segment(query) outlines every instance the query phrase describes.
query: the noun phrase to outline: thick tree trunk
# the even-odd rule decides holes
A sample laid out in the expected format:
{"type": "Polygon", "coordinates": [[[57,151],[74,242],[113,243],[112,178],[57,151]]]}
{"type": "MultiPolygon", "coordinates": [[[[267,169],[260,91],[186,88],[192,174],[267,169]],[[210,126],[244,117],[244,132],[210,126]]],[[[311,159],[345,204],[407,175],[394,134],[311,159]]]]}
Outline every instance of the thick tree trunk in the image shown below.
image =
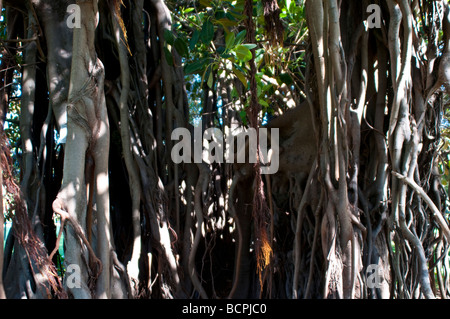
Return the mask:
{"type": "Polygon", "coordinates": [[[78,298],[89,298],[92,292],[97,298],[111,298],[111,260],[112,242],[109,212],[109,186],[108,163],[109,141],[109,127],[104,94],[104,70],[102,62],[98,59],[95,49],[95,32],[98,22],[98,14],[97,0],[80,2],[81,16],[81,28],[74,28],[73,45],[73,55],[67,116],[68,120],[68,134],[65,152],[63,184],[57,198],[54,203],[54,207],[67,211],[71,219],[79,224],[82,233],[86,233],[86,214],[87,210],[86,183],[90,183],[90,187],[94,187],[94,195],[96,203],[96,213],[97,219],[95,251],[101,264],[101,272],[95,258],[90,250],[88,257],[84,252],[83,245],[94,244],[85,242],[80,246],[80,234],[71,228],[67,231],[66,254],[66,264],[77,264],[81,270],[81,288],[69,288],[73,295],[78,298]],[[86,167],[86,161],[93,161],[94,165],[93,176],[93,181],[85,181],[86,167]],[[88,273],[91,278],[87,278],[88,273]]]}
{"type": "MultiPolygon", "coordinates": [[[[24,54],[25,64],[22,76],[22,87],[20,125],[23,150],[23,164],[22,168],[23,172],[23,178],[21,183],[22,187],[22,191],[25,198],[29,199],[31,194],[29,190],[30,184],[30,179],[34,171],[34,165],[32,133],[33,117],[35,107],[36,71],[37,41],[33,41],[28,44],[24,54]]],[[[27,38],[37,38],[37,27],[34,15],[34,10],[30,3],[28,10],[28,27],[27,38]]]]}

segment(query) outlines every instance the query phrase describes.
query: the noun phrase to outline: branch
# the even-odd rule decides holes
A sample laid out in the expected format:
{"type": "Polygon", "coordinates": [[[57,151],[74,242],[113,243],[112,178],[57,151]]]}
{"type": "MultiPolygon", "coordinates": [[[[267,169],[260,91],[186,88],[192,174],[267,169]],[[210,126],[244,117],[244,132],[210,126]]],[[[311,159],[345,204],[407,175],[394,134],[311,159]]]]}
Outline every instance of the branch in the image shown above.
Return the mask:
{"type": "Polygon", "coordinates": [[[3,43],[23,43],[37,41],[38,39],[38,37],[36,36],[34,36],[30,38],[26,38],[10,39],[0,39],[0,42],[3,43]]]}
{"type": "MultiPolygon", "coordinates": [[[[400,71],[397,78],[395,78],[395,95],[390,118],[389,132],[389,136],[392,136],[395,128],[396,128],[399,116],[401,102],[406,96],[407,86],[411,76],[411,65],[412,49],[413,45],[412,40],[412,20],[411,18],[412,14],[407,0],[401,0],[399,3],[403,24],[403,31],[404,35],[403,46],[401,54],[402,54],[400,71]]],[[[391,55],[396,54],[392,57],[398,58],[399,52],[398,42],[395,42],[395,52],[391,52],[391,55]]],[[[396,39],[390,39],[393,41],[397,41],[396,39]]],[[[393,31],[398,31],[398,28],[393,31]]]]}

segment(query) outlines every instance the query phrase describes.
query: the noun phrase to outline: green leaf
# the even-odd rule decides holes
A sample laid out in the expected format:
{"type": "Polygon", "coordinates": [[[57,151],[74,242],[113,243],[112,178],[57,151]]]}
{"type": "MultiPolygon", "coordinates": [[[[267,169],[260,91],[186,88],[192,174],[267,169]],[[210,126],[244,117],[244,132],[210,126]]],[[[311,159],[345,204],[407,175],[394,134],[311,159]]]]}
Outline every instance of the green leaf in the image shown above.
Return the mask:
{"type": "Polygon", "coordinates": [[[272,88],[273,86],[274,85],[270,83],[265,85],[262,87],[262,92],[266,92],[272,88]]]}
{"type": "Polygon", "coordinates": [[[294,82],[293,81],[291,77],[288,73],[281,73],[279,76],[279,78],[282,84],[283,83],[284,83],[289,86],[290,85],[294,82]]]}
{"type": "Polygon", "coordinates": [[[216,21],[220,24],[225,28],[236,26],[238,25],[238,23],[237,21],[233,21],[229,19],[225,18],[222,18],[216,21]]]}
{"type": "Polygon", "coordinates": [[[166,43],[171,44],[169,45],[173,45],[175,40],[175,38],[171,30],[167,29],[164,29],[164,36],[166,43]]]}
{"type": "Polygon", "coordinates": [[[187,44],[185,40],[181,38],[177,38],[174,43],[174,46],[177,51],[181,56],[186,57],[188,56],[189,52],[189,50],[187,44]]]}
{"type": "Polygon", "coordinates": [[[213,87],[213,72],[210,72],[209,75],[207,83],[208,87],[211,88],[213,87]]]}
{"type": "Polygon", "coordinates": [[[200,36],[202,41],[205,45],[209,46],[214,36],[214,27],[211,21],[210,20],[206,20],[208,21],[205,21],[202,27],[201,34],[200,36]]]}
{"type": "Polygon", "coordinates": [[[244,46],[250,50],[256,48],[256,44],[242,44],[242,46],[244,46]]]}
{"type": "Polygon", "coordinates": [[[232,32],[230,32],[226,34],[225,43],[226,41],[226,49],[231,50],[235,43],[235,34],[232,32]]]}
{"type": "Polygon", "coordinates": [[[245,46],[241,45],[238,45],[235,49],[236,54],[239,60],[246,62],[252,59],[252,54],[250,50],[245,46]]]}
{"type": "Polygon", "coordinates": [[[225,15],[225,17],[232,21],[236,21],[236,17],[228,11],[225,15]]]}
{"type": "Polygon", "coordinates": [[[198,30],[194,30],[194,31],[191,38],[189,42],[189,49],[192,50],[194,49],[200,37],[200,32],[198,30]]]}
{"type": "Polygon", "coordinates": [[[233,44],[237,45],[241,44],[244,40],[247,32],[247,30],[242,30],[244,31],[239,32],[236,37],[235,39],[235,43],[233,44]]]}
{"type": "Polygon", "coordinates": [[[241,81],[245,88],[247,89],[248,83],[247,85],[247,80],[244,74],[240,71],[234,67],[232,67],[232,69],[237,78],[241,81]]]}
{"type": "Polygon", "coordinates": [[[215,12],[214,16],[216,20],[221,20],[219,19],[225,18],[225,13],[224,11],[219,9],[220,10],[215,11],[215,12]]]}
{"type": "Polygon", "coordinates": [[[173,66],[173,56],[172,54],[166,46],[164,48],[164,52],[167,63],[171,66],[173,66]]]}
{"type": "Polygon", "coordinates": [[[248,124],[247,123],[247,115],[245,110],[241,110],[239,114],[244,125],[248,124]]]}
{"type": "Polygon", "coordinates": [[[184,69],[184,72],[186,75],[198,73],[207,65],[208,60],[207,58],[203,58],[192,63],[186,65],[184,69]]]}
{"type": "Polygon", "coordinates": [[[239,95],[235,87],[234,86],[231,92],[231,97],[234,98],[238,98],[239,96],[239,95]]]}
{"type": "Polygon", "coordinates": [[[269,105],[265,100],[261,99],[259,99],[259,104],[265,107],[269,107],[269,105]]]}
{"type": "Polygon", "coordinates": [[[226,48],[222,46],[217,47],[217,50],[216,50],[219,55],[222,55],[225,51],[226,48]]]}

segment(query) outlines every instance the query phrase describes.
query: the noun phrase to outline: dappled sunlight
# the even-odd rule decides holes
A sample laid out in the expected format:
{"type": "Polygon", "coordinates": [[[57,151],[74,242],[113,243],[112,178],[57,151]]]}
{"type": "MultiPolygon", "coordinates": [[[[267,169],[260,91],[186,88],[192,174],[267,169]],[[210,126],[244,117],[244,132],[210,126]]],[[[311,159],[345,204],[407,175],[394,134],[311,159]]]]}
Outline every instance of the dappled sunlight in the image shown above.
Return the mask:
{"type": "MultiPolygon", "coordinates": [[[[1,207],[9,229],[0,236],[5,251],[0,250],[0,298],[217,299],[450,299],[449,260],[450,235],[448,207],[450,136],[449,111],[450,7],[447,1],[252,0],[222,1],[135,0],[81,1],[68,4],[51,0],[4,2],[0,24],[0,67],[1,207]]],[[[197,308],[191,303],[177,313],[206,314],[226,312],[213,306],[197,308]]],[[[263,307],[233,307],[234,313],[267,309],[263,307]]]]}

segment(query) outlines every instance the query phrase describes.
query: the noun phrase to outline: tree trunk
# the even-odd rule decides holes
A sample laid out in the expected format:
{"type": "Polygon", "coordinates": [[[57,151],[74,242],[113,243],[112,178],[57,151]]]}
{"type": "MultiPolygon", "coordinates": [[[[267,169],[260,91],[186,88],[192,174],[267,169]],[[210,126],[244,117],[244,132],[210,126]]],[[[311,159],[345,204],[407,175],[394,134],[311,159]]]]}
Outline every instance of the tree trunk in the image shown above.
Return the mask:
{"type": "Polygon", "coordinates": [[[111,274],[112,268],[111,259],[111,229],[109,213],[108,164],[109,140],[109,124],[106,109],[104,90],[104,70],[102,62],[98,59],[95,49],[95,31],[98,24],[98,11],[97,0],[84,2],[80,4],[81,14],[81,28],[75,28],[73,38],[73,54],[69,93],[69,100],[67,113],[68,123],[68,134],[65,149],[63,185],[53,205],[59,209],[66,210],[72,220],[79,224],[82,232],[86,234],[86,214],[87,210],[86,183],[92,182],[90,187],[94,187],[94,195],[96,206],[96,215],[97,219],[95,251],[101,264],[101,270],[95,263],[97,256],[87,255],[82,246],[92,244],[83,242],[81,247],[79,235],[70,228],[67,233],[66,265],[75,264],[81,268],[81,288],[69,289],[76,298],[88,298],[93,294],[98,298],[111,298],[111,274]],[[93,181],[85,181],[86,164],[90,160],[94,162],[93,181]],[[87,279],[87,273],[92,277],[87,279]]]}

